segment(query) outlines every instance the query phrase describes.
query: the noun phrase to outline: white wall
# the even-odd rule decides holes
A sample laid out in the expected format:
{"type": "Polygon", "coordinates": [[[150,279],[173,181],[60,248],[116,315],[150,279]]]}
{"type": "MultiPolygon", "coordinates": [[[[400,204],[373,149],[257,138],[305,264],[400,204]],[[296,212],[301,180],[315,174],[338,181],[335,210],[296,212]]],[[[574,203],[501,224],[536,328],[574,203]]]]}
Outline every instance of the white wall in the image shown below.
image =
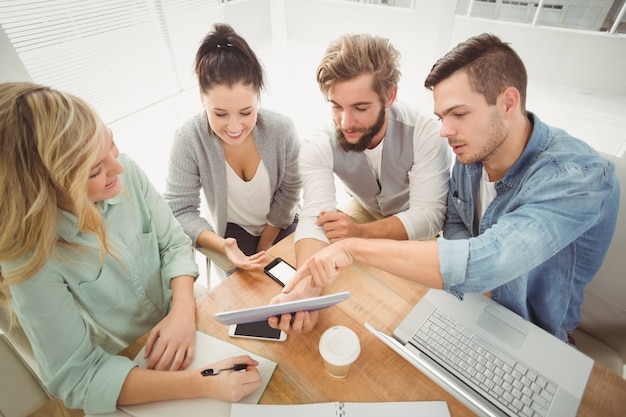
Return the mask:
{"type": "Polygon", "coordinates": [[[245,1],[235,1],[222,4],[222,10],[224,21],[231,25],[244,39],[249,40],[271,37],[271,25],[269,0],[247,0],[245,1]]]}
{"type": "MultiPolygon", "coordinates": [[[[427,92],[423,87],[423,82],[435,60],[448,50],[457,0],[416,1],[414,10],[396,7],[355,4],[347,1],[309,0],[285,0],[286,13],[287,37],[300,40],[315,40],[316,44],[326,45],[333,39],[345,33],[357,33],[364,32],[388,38],[402,55],[401,62],[402,79],[400,83],[399,96],[401,100],[415,102],[419,105],[427,97],[427,92]]],[[[315,70],[324,51],[324,47],[312,52],[308,70],[314,83],[315,70]]],[[[318,96],[320,94],[315,85],[318,96]]]]}
{"type": "Polygon", "coordinates": [[[384,6],[366,5],[334,0],[238,0],[224,6],[224,19],[245,35],[255,50],[259,50],[257,39],[273,44],[266,65],[270,88],[263,104],[291,115],[299,126],[316,126],[328,122],[329,110],[315,82],[315,70],[328,42],[344,33],[366,32],[389,38],[402,54],[402,76],[398,99],[423,108],[427,114],[432,110],[432,95],[423,88],[423,81],[436,60],[459,42],[479,33],[492,32],[511,44],[525,62],[529,75],[529,109],[540,115],[545,122],[565,127],[573,134],[586,140],[604,152],[620,155],[626,152],[626,133],[622,127],[626,111],[626,36],[520,24],[455,16],[456,0],[415,0],[415,10],[384,6]]]}
{"type": "MultiPolygon", "coordinates": [[[[396,7],[355,4],[347,1],[321,0],[241,0],[223,4],[223,18],[247,39],[268,39],[285,24],[288,38],[315,40],[317,45],[324,44],[344,33],[366,32],[388,37],[403,55],[403,75],[400,97],[407,93],[425,95],[422,83],[433,63],[451,47],[473,35],[485,32],[491,32],[510,42],[525,62],[531,79],[606,94],[626,96],[626,36],[589,31],[580,31],[455,16],[456,0],[415,0],[415,10],[396,7]],[[270,9],[283,6],[286,11],[279,22],[270,9]]],[[[311,61],[307,63],[309,68],[315,68],[324,50],[311,50],[311,61]]]]}
{"type": "MultiPolygon", "coordinates": [[[[456,0],[415,0],[415,10],[380,6],[372,6],[324,0],[241,0],[223,5],[224,20],[230,24],[256,47],[255,39],[270,40],[282,23],[286,28],[286,37],[300,39],[305,48],[307,39],[313,40],[308,58],[295,67],[277,65],[269,69],[272,92],[280,97],[283,92],[298,90],[321,97],[314,80],[314,71],[323,53],[323,45],[343,33],[354,32],[367,32],[388,37],[402,54],[402,77],[399,99],[421,103],[429,97],[421,84],[433,63],[451,47],[473,35],[488,31],[511,43],[527,65],[530,79],[609,95],[626,96],[626,36],[525,25],[454,16],[456,0]],[[311,72],[311,84],[295,86],[284,84],[285,74],[290,71],[311,72]],[[271,9],[284,5],[285,15],[272,13],[271,9]]],[[[27,73],[4,32],[0,28],[0,81],[30,80],[27,73]]],[[[276,52],[288,55],[290,50],[276,52]]]]}
{"type": "Polygon", "coordinates": [[[0,61],[1,65],[0,76],[0,82],[32,81],[29,75],[14,49],[8,37],[2,27],[0,25],[0,61]]]}
{"type": "Polygon", "coordinates": [[[474,35],[486,32],[491,32],[510,43],[526,64],[529,79],[604,94],[626,96],[626,36],[587,31],[579,31],[556,28],[516,24],[497,21],[456,16],[450,39],[450,47],[474,35]]]}

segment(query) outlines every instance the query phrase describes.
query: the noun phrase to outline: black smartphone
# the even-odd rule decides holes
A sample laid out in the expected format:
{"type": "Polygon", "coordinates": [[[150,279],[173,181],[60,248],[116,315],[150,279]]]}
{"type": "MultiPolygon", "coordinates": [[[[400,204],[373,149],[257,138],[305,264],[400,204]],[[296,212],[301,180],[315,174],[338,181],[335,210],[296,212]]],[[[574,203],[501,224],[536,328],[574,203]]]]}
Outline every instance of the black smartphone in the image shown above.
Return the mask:
{"type": "Polygon", "coordinates": [[[265,273],[282,286],[285,286],[288,281],[292,278],[296,270],[294,267],[279,257],[271,261],[264,269],[265,273]]]}
{"type": "Polygon", "coordinates": [[[239,337],[256,339],[261,340],[282,341],[286,340],[286,334],[281,330],[270,327],[267,321],[260,321],[258,322],[244,323],[232,325],[229,328],[228,336],[235,337],[239,337]]]}

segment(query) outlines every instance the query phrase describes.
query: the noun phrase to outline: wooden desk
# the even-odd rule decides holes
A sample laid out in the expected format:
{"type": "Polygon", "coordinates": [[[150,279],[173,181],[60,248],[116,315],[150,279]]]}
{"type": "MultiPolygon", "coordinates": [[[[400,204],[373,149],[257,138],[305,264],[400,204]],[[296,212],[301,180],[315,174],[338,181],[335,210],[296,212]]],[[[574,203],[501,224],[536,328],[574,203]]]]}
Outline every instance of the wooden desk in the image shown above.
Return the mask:
{"type": "MultiPolygon", "coordinates": [[[[281,290],[280,286],[261,272],[238,271],[205,295],[197,299],[197,329],[240,346],[277,362],[278,366],[260,402],[266,404],[312,403],[334,401],[390,401],[443,400],[447,402],[452,417],[475,416],[460,402],[370,334],[362,325],[366,321],[389,333],[393,330],[428,289],[370,267],[355,265],[344,271],[336,283],[324,289],[324,294],[348,290],[353,293],[349,299],[323,312],[316,327],[310,334],[289,338],[284,342],[271,342],[231,338],[227,334],[227,327],[213,320],[214,313],[266,304],[281,290]],[[362,349],[360,356],[346,378],[337,380],[326,373],[318,349],[319,339],[324,330],[335,325],[344,325],[354,330],[360,338],[362,349]]],[[[596,362],[593,369],[578,413],[578,417],[623,417],[626,413],[626,381],[596,362]]],[[[295,265],[295,255],[292,237],[288,237],[269,251],[272,256],[280,257],[295,265]]],[[[45,414],[45,408],[32,416],[52,415],[83,416],[79,410],[63,410],[58,400],[48,404],[53,414],[45,414]]],[[[145,342],[145,336],[121,352],[126,356],[134,358],[145,342]]]]}

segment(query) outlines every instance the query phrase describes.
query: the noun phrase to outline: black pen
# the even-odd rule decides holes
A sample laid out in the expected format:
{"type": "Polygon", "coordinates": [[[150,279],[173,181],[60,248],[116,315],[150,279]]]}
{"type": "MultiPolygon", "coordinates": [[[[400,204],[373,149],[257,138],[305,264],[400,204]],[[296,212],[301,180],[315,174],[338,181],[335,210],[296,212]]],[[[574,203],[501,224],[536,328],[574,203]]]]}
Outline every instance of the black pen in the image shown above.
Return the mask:
{"type": "Polygon", "coordinates": [[[207,376],[213,376],[217,375],[223,371],[240,371],[244,370],[249,366],[246,364],[236,364],[233,366],[228,368],[218,369],[209,368],[202,371],[201,370],[201,375],[206,377],[207,376]]]}

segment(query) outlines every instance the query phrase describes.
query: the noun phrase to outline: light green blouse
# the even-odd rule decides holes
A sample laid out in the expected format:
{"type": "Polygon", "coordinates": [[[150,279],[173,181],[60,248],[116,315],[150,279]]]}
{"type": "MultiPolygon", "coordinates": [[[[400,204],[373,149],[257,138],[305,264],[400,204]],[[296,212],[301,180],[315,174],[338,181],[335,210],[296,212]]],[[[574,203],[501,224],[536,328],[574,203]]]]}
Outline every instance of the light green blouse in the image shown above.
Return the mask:
{"type": "MultiPolygon", "coordinates": [[[[117,258],[108,255],[100,266],[97,240],[93,235],[78,232],[76,216],[59,210],[58,235],[63,241],[80,246],[60,246],[57,253],[38,273],[26,282],[11,287],[12,304],[32,345],[43,382],[52,394],[64,400],[68,407],[84,409],[88,413],[114,412],[122,385],[129,371],[136,365],[128,359],[115,354],[156,325],[170,311],[172,294],[170,280],[181,275],[198,276],[198,269],[193,255],[191,242],[173,216],[169,207],[136,164],[124,154],[119,159],[126,171],[119,176],[125,188],[114,198],[97,204],[105,220],[107,237],[117,258]]],[[[8,272],[16,263],[2,264],[2,270],[8,272]]]]}

